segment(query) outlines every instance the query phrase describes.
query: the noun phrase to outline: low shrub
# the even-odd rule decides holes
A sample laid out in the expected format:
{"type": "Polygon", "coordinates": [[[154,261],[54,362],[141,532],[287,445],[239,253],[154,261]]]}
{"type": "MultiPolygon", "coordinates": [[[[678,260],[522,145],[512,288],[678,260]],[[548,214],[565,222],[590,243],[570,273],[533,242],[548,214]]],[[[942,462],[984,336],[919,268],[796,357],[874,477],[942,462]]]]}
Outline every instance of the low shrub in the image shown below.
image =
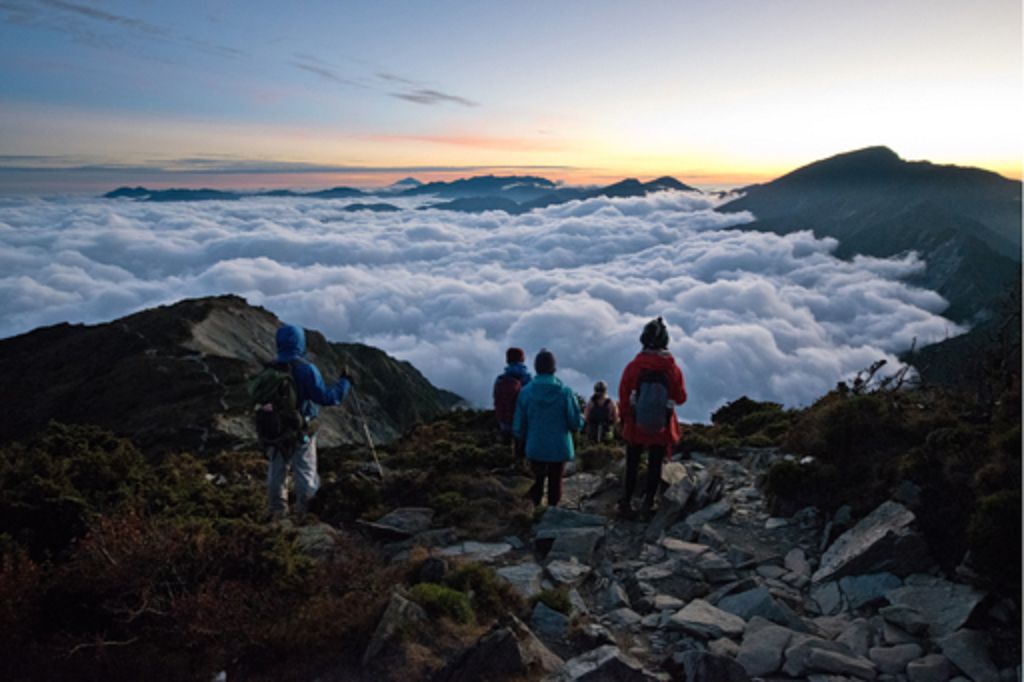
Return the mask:
{"type": "Polygon", "coordinates": [[[1019,593],[1021,584],[1021,567],[1019,547],[1022,530],[1021,515],[1022,509],[1020,488],[1011,490],[1003,490],[980,499],[968,523],[967,534],[968,545],[974,567],[1004,588],[1008,588],[1019,593]]]}
{"type": "Polygon", "coordinates": [[[530,603],[532,608],[537,602],[542,603],[546,606],[567,616],[571,615],[572,611],[572,606],[569,594],[569,590],[565,585],[553,588],[544,590],[532,597],[530,603]]]}
{"type": "Polygon", "coordinates": [[[449,618],[457,623],[475,623],[475,616],[468,595],[455,589],[434,583],[420,583],[410,588],[410,597],[433,616],[449,618]]]}
{"type": "Polygon", "coordinates": [[[477,562],[471,562],[460,566],[445,577],[445,585],[469,595],[476,612],[483,616],[497,617],[509,612],[518,612],[522,607],[522,600],[507,581],[500,578],[492,568],[477,562]]]}

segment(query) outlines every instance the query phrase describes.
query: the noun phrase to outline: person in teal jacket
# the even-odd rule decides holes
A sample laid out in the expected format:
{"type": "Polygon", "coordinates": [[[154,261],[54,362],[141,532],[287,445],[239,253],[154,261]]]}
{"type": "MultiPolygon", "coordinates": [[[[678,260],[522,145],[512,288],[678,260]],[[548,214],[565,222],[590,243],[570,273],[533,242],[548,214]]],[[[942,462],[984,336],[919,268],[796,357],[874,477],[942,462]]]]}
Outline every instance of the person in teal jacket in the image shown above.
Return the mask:
{"type": "Polygon", "coordinates": [[[530,462],[535,481],[529,493],[534,505],[539,505],[544,495],[544,485],[547,480],[547,497],[549,506],[557,506],[562,494],[562,480],[565,462],[574,459],[572,432],[582,430],[584,423],[578,400],[573,391],[554,376],[556,369],[555,355],[546,349],[542,349],[537,355],[535,361],[536,377],[520,391],[517,401],[513,424],[513,433],[525,443],[525,456],[530,462]]]}

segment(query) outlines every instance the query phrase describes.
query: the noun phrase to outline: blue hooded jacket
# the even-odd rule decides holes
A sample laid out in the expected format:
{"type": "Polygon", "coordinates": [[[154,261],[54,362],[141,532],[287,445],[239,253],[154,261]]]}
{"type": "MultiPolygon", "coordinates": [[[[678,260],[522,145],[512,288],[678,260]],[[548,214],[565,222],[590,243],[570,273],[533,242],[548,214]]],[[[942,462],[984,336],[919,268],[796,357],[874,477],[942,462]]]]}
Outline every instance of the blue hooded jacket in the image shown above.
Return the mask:
{"type": "Polygon", "coordinates": [[[292,325],[283,325],[276,332],[277,355],[276,362],[287,363],[294,361],[293,376],[296,382],[300,411],[307,421],[316,417],[319,411],[318,405],[328,406],[341,404],[350,389],[350,382],[342,377],[334,385],[327,387],[317,367],[305,360],[306,344],[304,330],[300,327],[292,325]]]}
{"type": "Polygon", "coordinates": [[[513,425],[513,431],[516,437],[525,440],[525,454],[528,459],[543,462],[564,462],[574,459],[574,451],[571,433],[582,429],[584,422],[577,398],[572,390],[551,374],[539,374],[519,392],[513,425]]]}

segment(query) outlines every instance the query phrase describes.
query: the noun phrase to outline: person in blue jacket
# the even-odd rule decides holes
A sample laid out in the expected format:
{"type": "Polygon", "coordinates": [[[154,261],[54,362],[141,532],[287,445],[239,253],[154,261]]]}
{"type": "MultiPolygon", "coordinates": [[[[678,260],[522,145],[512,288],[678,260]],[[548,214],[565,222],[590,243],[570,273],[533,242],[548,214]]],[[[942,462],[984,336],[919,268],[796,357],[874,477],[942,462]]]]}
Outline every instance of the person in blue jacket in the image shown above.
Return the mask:
{"type": "Polygon", "coordinates": [[[268,466],[267,485],[269,501],[269,510],[272,516],[280,516],[287,512],[287,500],[286,479],[289,466],[292,470],[296,496],[295,512],[300,515],[305,513],[309,503],[318,490],[320,481],[317,471],[317,459],[315,427],[310,424],[318,415],[320,406],[340,405],[352,386],[351,379],[343,375],[334,385],[326,386],[319,369],[305,358],[306,344],[304,329],[293,325],[283,325],[276,331],[277,363],[292,363],[292,372],[296,385],[299,409],[307,426],[303,441],[288,453],[274,446],[268,448],[268,466]]]}
{"type": "Polygon", "coordinates": [[[562,494],[562,480],[565,462],[574,459],[574,451],[572,433],[582,429],[584,423],[578,400],[574,392],[554,376],[556,369],[556,358],[550,350],[542,349],[537,355],[535,361],[536,377],[519,392],[514,418],[513,430],[516,437],[524,442],[526,458],[530,461],[535,480],[530,492],[533,503],[539,505],[544,495],[544,486],[547,481],[547,498],[549,506],[557,506],[562,494]]]}

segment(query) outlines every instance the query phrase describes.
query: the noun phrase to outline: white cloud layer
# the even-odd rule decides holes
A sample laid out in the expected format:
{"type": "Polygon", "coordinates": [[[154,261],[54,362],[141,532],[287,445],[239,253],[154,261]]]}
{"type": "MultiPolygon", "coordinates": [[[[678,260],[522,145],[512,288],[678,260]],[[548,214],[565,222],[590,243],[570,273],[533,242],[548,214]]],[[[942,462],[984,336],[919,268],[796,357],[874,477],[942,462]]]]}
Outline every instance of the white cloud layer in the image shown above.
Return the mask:
{"type": "Polygon", "coordinates": [[[793,406],[807,404],[853,373],[908,347],[915,336],[921,345],[960,331],[940,315],[946,304],[938,294],[908,286],[900,280],[925,266],[918,258],[837,260],[832,254],[836,242],[804,232],[783,236],[728,228],[748,222],[751,216],[717,214],[711,199],[669,191],[637,199],[597,199],[561,205],[515,217],[499,213],[468,215],[432,210],[380,214],[344,211],[345,201],[260,197],[235,202],[141,203],[95,199],[0,199],[0,337],[61,321],[97,322],[186,297],[234,292],[292,322],[323,331],[330,340],[368,342],[415,364],[432,382],[485,406],[508,345],[523,346],[531,358],[543,346],[555,351],[562,379],[586,396],[597,379],[607,380],[614,392],[623,367],[639,349],[638,336],[648,319],[662,314],[670,326],[671,349],[683,367],[691,397],[680,416],[705,421],[714,408],[743,395],[793,406]]]}

